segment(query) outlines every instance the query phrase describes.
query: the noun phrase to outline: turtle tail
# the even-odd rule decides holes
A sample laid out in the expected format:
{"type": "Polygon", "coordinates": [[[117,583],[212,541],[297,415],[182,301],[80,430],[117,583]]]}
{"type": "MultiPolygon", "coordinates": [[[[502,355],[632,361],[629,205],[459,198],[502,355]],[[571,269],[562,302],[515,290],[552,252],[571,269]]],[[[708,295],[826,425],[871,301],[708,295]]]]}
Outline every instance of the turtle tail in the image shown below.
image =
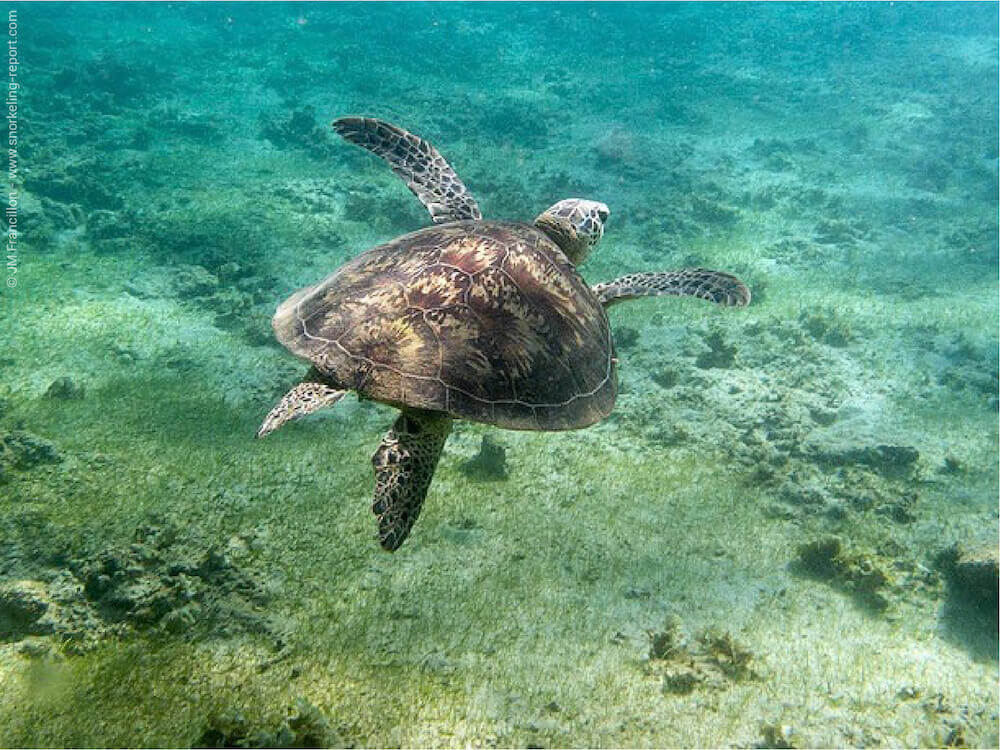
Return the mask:
{"type": "Polygon", "coordinates": [[[452,426],[452,418],[442,412],[405,410],[383,438],[372,459],[375,475],[375,489],[372,509],[378,520],[380,545],[386,550],[394,551],[404,542],[419,514],[444,445],[452,426]]]}

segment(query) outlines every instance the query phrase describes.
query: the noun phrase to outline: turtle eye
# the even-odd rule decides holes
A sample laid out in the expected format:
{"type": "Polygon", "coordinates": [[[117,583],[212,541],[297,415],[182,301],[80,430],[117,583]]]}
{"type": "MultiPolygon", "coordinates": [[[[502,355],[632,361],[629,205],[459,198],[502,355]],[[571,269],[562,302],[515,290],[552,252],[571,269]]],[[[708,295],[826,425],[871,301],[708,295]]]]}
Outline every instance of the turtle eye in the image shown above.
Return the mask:
{"type": "Polygon", "coordinates": [[[601,222],[605,222],[608,218],[610,214],[610,212],[606,207],[602,207],[597,209],[597,213],[599,218],[600,218],[601,222]]]}

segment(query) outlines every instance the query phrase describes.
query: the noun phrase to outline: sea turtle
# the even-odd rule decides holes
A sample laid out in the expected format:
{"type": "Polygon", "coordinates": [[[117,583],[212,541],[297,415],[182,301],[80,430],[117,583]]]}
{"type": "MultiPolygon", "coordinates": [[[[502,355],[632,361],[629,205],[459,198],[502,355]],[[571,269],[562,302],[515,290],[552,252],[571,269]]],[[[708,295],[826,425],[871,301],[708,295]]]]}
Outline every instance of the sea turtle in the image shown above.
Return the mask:
{"type": "Polygon", "coordinates": [[[258,432],[260,438],[288,421],[337,403],[349,390],[402,411],[372,457],[375,479],[373,510],[378,519],[380,545],[391,552],[404,543],[419,513],[454,418],[521,430],[565,430],[587,427],[609,416],[617,395],[617,359],[605,308],[624,300],[651,295],[688,295],[731,306],[748,305],[751,292],[731,274],[699,268],[656,273],[636,273],[590,287],[576,270],[603,233],[610,211],[602,202],[579,199],[560,200],[529,223],[482,219],[477,203],[439,152],[420,137],[378,119],[349,117],[333,122],[337,134],[383,158],[429,211],[434,224],[364,252],[316,284],[297,291],[277,308],[272,324],[279,342],[312,365],[305,379],[289,391],[268,414],[258,432]]]}

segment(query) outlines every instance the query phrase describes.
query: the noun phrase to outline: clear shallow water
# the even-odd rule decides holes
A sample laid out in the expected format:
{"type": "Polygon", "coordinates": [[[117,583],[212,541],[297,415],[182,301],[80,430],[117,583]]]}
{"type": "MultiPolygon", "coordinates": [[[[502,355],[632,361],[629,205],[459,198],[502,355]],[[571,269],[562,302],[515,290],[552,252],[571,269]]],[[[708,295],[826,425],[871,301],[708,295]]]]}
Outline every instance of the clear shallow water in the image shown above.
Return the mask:
{"type": "Polygon", "coordinates": [[[89,5],[16,5],[20,64],[17,286],[3,291],[0,531],[0,745],[339,745],[994,746],[997,741],[995,570],[997,535],[997,18],[995,5],[89,5]],[[529,220],[560,197],[601,199],[613,210],[603,242],[580,271],[591,284],[631,272],[706,265],[740,275],[755,295],[747,310],[721,309],[690,298],[634,301],[609,313],[622,364],[617,411],[594,429],[561,434],[505,432],[465,422],[455,426],[412,538],[393,556],[379,551],[370,510],[372,452],[396,413],[355,399],[254,442],[260,419],[306,369],[273,340],[268,320],[279,301],[369,247],[428,224],[424,210],[380,161],[337,140],[327,123],[349,113],[383,117],[430,139],[452,163],[488,217],[529,220]],[[504,447],[506,479],[470,469],[486,435],[504,447]]]}

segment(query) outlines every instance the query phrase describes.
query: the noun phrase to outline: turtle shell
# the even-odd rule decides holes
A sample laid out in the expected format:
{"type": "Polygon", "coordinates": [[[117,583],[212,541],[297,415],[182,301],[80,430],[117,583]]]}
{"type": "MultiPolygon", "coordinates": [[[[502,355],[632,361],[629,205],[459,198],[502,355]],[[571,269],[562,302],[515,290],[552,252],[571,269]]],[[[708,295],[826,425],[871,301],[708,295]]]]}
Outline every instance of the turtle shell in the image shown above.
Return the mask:
{"type": "Polygon", "coordinates": [[[604,308],[563,252],[545,234],[529,224],[487,221],[463,221],[422,229],[363,253],[315,285],[301,289],[280,305],[272,321],[278,340],[293,353],[309,361],[339,388],[351,389],[368,398],[396,406],[444,411],[452,416],[513,429],[556,430],[585,427],[606,417],[614,405],[617,389],[614,349],[604,308]]]}

